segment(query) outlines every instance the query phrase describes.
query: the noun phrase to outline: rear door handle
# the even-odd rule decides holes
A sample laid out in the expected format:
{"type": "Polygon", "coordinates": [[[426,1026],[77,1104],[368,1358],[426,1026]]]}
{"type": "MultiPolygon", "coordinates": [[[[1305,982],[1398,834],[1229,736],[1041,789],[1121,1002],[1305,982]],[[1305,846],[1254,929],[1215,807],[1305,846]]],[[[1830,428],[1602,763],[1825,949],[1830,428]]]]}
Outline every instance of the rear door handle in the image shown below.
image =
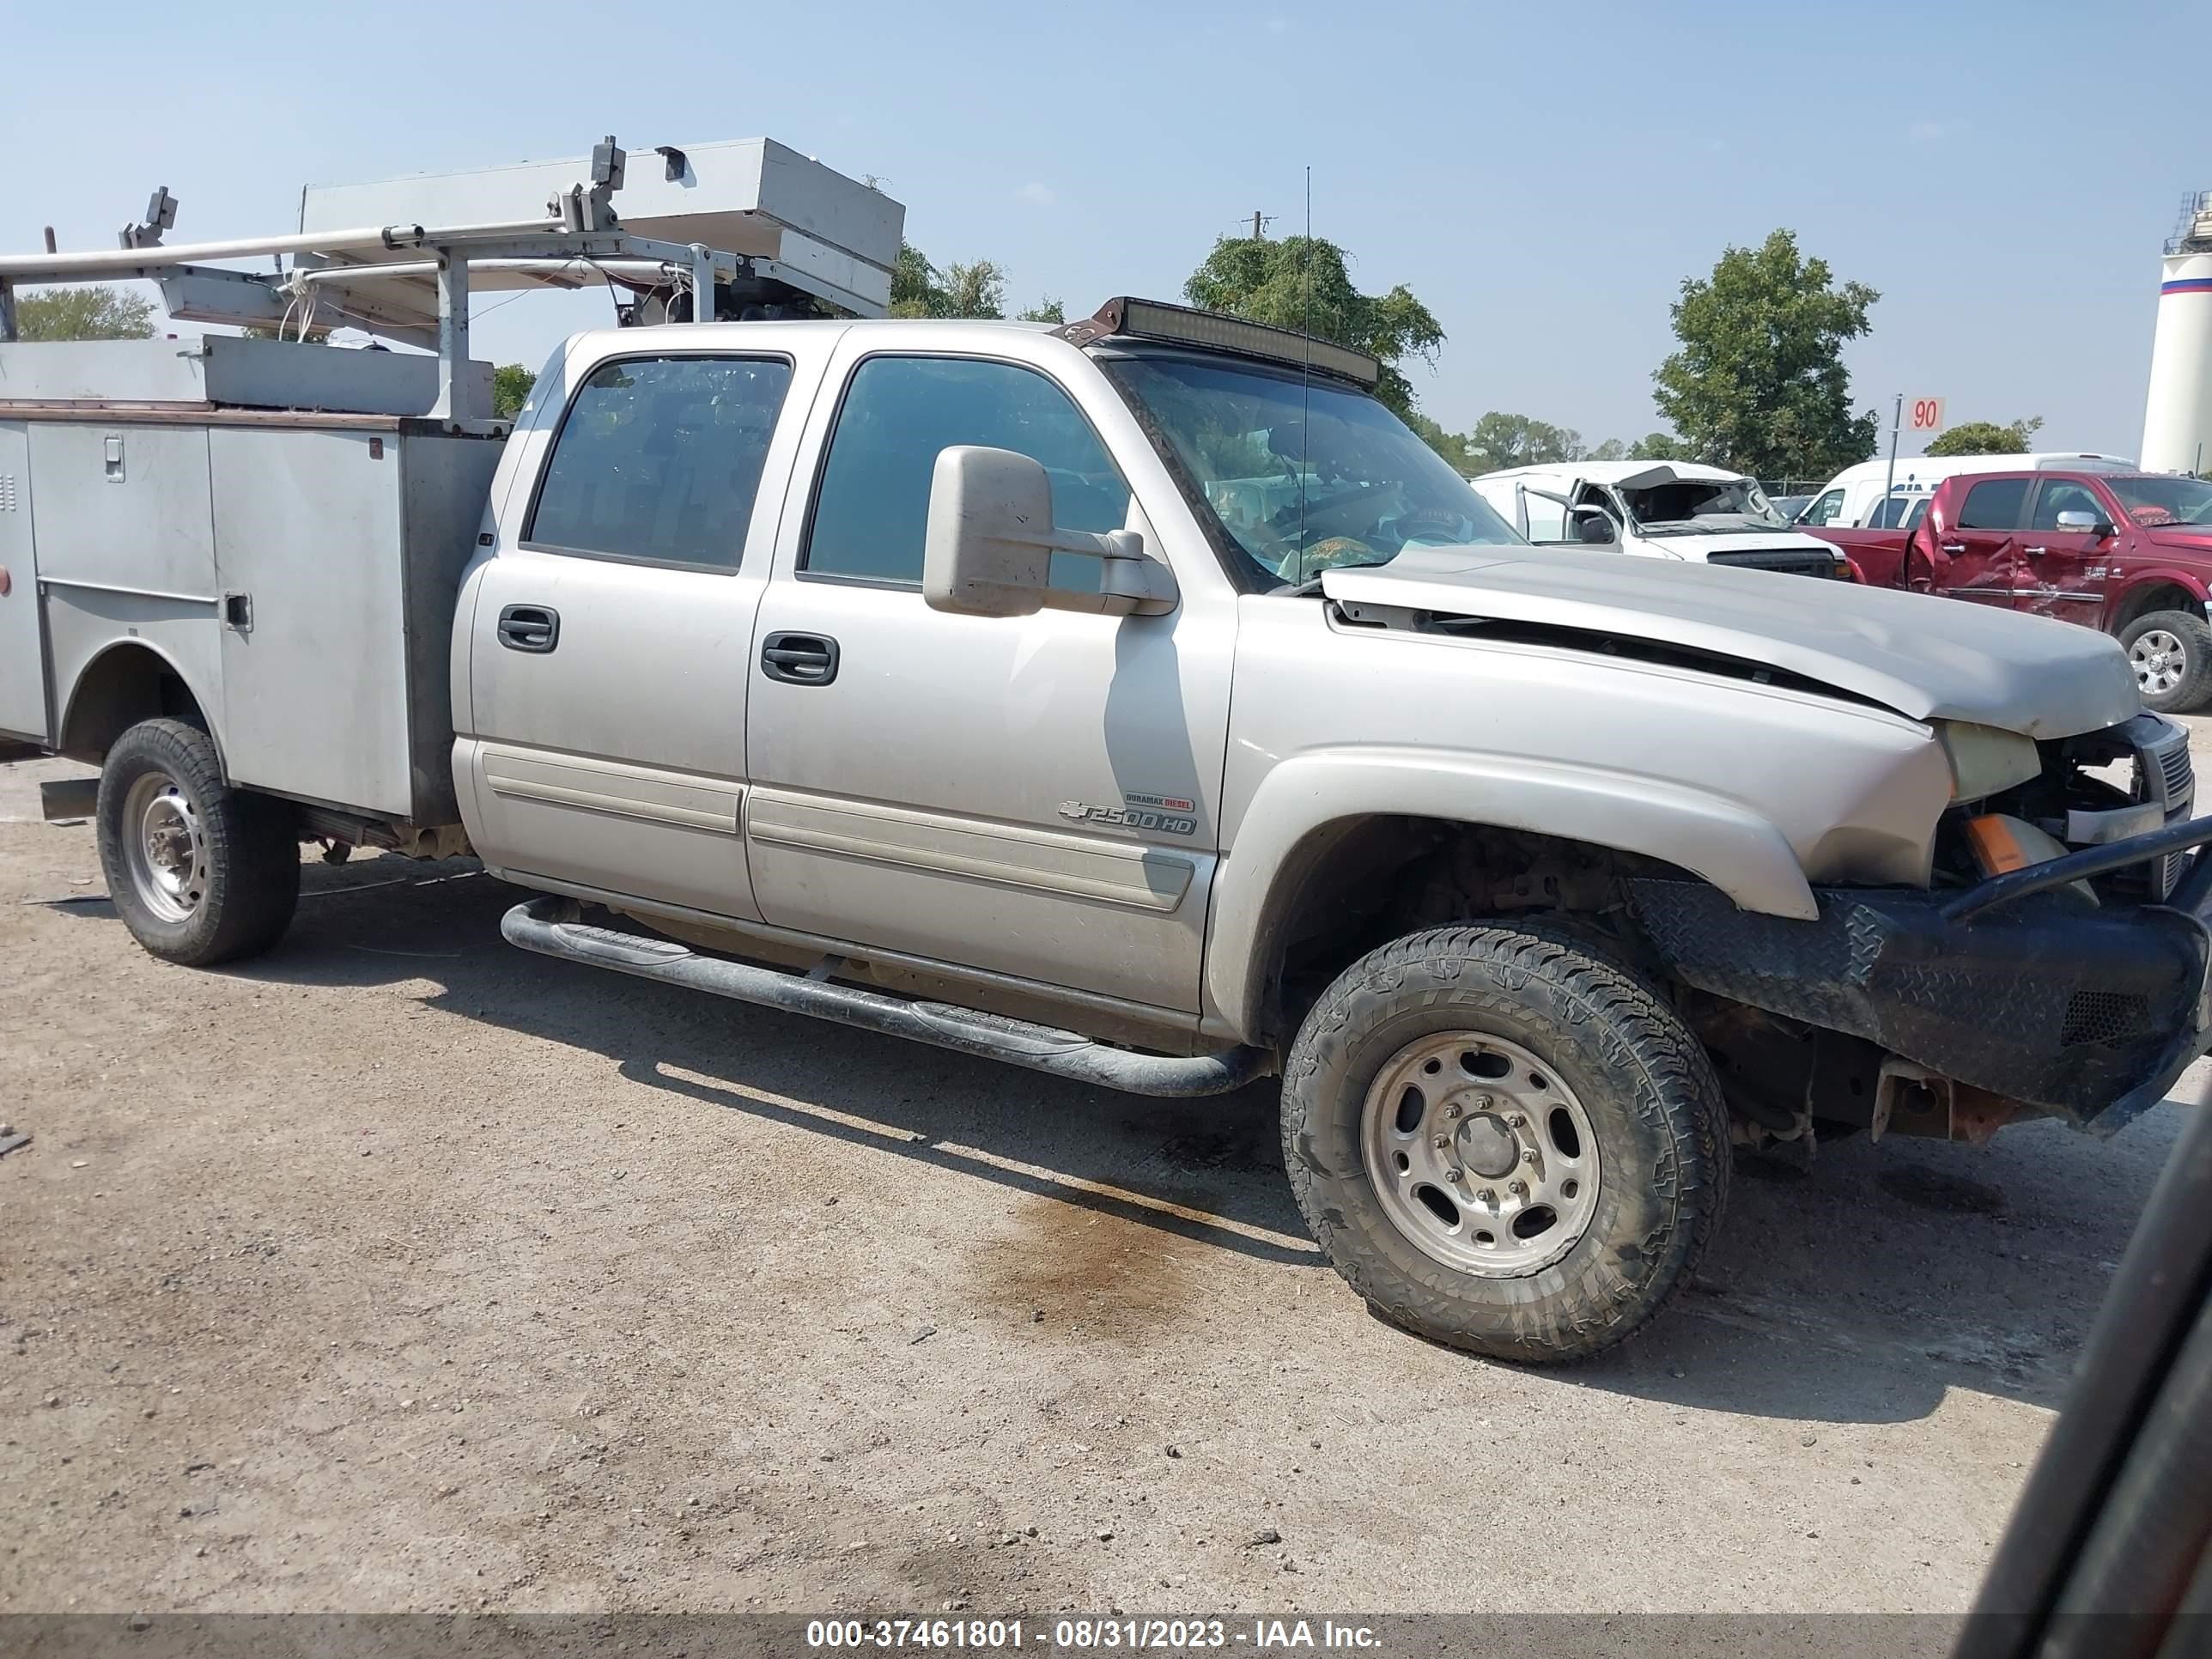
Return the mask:
{"type": "Polygon", "coordinates": [[[833,683],[839,669],[840,653],[837,642],[829,636],[795,632],[778,632],[769,635],[763,641],[761,655],[762,672],[770,679],[799,685],[818,686],[833,683]]]}
{"type": "Polygon", "coordinates": [[[496,631],[500,643],[506,647],[527,653],[544,654],[554,650],[558,641],[560,623],[557,611],[546,606],[520,605],[505,606],[499,615],[496,631]]]}
{"type": "Polygon", "coordinates": [[[2040,556],[2046,555],[2050,550],[2045,546],[2027,546],[2022,549],[2023,553],[2033,556],[2040,556]]]}

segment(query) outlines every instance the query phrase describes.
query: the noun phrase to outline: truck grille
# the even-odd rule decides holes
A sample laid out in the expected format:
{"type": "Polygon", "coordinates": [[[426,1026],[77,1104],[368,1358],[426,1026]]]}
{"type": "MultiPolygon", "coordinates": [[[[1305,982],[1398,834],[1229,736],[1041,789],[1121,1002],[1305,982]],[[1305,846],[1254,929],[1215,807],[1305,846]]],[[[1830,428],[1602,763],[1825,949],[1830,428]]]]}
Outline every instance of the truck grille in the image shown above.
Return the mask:
{"type": "MultiPolygon", "coordinates": [[[[2157,736],[2136,743],[2136,798],[2161,805],[2166,824],[2186,820],[2193,807],[2193,771],[2186,730],[2159,720],[2157,736]]],[[[2191,856],[2187,852],[2168,854],[2146,868],[2154,898],[2165,898],[2179,882],[2191,856]]]]}
{"type": "Polygon", "coordinates": [[[1717,552],[1709,555],[1708,563],[1760,569],[1786,574],[1833,579],[1842,568],[1833,555],[1802,550],[1754,550],[1743,551],[1717,552]]]}

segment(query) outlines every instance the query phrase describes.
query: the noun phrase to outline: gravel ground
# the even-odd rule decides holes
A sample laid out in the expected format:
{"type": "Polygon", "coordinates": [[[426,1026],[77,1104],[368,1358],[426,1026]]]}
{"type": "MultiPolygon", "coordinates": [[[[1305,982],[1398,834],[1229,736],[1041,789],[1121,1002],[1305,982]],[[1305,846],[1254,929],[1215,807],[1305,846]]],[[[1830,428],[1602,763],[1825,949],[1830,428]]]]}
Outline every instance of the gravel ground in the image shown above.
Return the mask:
{"type": "Polygon", "coordinates": [[[0,1167],[0,1610],[766,1609],[817,1610],[1958,1610],[1968,1603],[2151,1182],[2203,1079],[2109,1144],[2027,1125],[1983,1151],[1910,1142],[1836,1144],[1794,1179],[1746,1170],[1717,1248],[1677,1308],[1624,1350],[1572,1371],[1517,1371],[1425,1345],[1371,1319],[1304,1238],[1283,1178],[1268,1090],[1187,1106],[1133,1099],[520,953],[498,940],[496,918],[518,896],[464,864],[309,863],[298,923],[275,954],[234,971],[176,969],[140,953],[104,900],[89,828],[37,823],[38,762],[0,769],[0,1116],[36,1136],[0,1167]]]}

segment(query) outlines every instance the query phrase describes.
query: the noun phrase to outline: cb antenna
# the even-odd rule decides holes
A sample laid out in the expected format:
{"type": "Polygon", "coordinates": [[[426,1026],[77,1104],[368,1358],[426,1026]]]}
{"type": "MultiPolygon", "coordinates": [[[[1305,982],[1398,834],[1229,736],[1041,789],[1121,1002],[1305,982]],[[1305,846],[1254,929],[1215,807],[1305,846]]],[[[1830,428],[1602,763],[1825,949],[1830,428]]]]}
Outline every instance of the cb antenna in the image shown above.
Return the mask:
{"type": "Polygon", "coordinates": [[[1302,256],[1302,412],[1300,438],[1298,579],[1302,584],[1305,577],[1306,507],[1310,478],[1311,330],[1311,265],[1313,246],[1311,165],[1305,167],[1305,234],[1302,256]]]}

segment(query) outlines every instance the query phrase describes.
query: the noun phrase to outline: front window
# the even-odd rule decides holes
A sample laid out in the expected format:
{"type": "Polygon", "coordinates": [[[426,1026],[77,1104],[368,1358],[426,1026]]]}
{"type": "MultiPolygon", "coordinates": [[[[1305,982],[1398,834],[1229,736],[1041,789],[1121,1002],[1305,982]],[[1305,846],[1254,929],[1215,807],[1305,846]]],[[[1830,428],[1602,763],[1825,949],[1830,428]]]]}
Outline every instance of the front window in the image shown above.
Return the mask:
{"type": "Polygon", "coordinates": [[[2108,477],[2105,482],[2118,495],[2130,519],[2138,526],[2148,527],[2175,525],[2212,526],[2212,483],[2184,476],[2124,476],[2108,477]]]}
{"type": "Polygon", "coordinates": [[[1832,523],[1841,511],[1844,493],[1838,489],[1823,493],[1802,516],[1802,522],[1809,526],[1824,526],[1832,523]]]}
{"type": "Polygon", "coordinates": [[[1750,478],[1675,480],[1641,489],[1624,489],[1620,492],[1638,529],[1653,537],[1771,531],[1789,528],[1788,521],[1778,513],[1757,483],[1750,478]]]}
{"type": "Polygon", "coordinates": [[[1341,385],[1238,362],[1133,356],[1105,359],[1103,365],[1125,398],[1164,442],[1195,508],[1262,580],[1302,583],[1325,568],[1383,565],[1407,548],[1424,545],[1520,544],[1520,538],[1442,458],[1381,403],[1341,385]]]}

